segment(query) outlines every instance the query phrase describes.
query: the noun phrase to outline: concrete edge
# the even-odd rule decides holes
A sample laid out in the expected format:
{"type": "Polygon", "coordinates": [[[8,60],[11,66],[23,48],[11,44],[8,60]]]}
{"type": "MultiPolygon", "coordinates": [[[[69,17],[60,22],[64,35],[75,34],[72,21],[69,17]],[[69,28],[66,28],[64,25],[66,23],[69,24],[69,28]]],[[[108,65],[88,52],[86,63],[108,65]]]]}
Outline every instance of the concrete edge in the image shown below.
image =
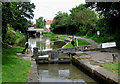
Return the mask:
{"type": "Polygon", "coordinates": [[[31,66],[30,70],[28,74],[28,82],[39,82],[38,79],[38,75],[36,62],[35,60],[31,58],[31,66]]]}
{"type": "Polygon", "coordinates": [[[80,69],[91,77],[95,80],[103,84],[118,84],[118,76],[107,70],[101,67],[96,65],[92,65],[87,61],[83,60],[79,60],[73,57],[72,60],[73,64],[75,65],[80,69]]]}

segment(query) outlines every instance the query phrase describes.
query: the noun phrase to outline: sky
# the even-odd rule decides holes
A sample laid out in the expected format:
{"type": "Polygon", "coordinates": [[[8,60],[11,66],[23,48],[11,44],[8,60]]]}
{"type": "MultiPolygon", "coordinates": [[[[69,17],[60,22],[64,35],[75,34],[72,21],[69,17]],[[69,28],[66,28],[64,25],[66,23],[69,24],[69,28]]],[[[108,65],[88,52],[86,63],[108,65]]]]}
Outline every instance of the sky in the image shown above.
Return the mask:
{"type": "Polygon", "coordinates": [[[68,12],[66,13],[70,14],[70,9],[74,8],[79,5],[82,4],[86,3],[85,2],[85,0],[31,0],[31,3],[34,3],[36,7],[35,8],[34,13],[34,17],[32,21],[33,21],[35,25],[35,19],[39,19],[37,18],[42,17],[47,21],[48,20],[53,20],[54,16],[55,17],[58,12],[59,11],[64,12],[68,12]]]}

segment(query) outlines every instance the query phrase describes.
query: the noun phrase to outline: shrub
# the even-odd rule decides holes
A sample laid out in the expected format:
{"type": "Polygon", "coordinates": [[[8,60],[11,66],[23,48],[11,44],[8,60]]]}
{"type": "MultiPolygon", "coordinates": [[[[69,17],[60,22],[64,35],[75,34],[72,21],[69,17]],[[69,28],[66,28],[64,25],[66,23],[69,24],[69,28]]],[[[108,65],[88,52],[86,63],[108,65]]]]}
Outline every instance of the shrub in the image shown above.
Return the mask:
{"type": "Polygon", "coordinates": [[[16,39],[17,39],[16,34],[16,32],[12,29],[14,28],[8,28],[5,38],[5,42],[9,44],[14,44],[16,39]]]}

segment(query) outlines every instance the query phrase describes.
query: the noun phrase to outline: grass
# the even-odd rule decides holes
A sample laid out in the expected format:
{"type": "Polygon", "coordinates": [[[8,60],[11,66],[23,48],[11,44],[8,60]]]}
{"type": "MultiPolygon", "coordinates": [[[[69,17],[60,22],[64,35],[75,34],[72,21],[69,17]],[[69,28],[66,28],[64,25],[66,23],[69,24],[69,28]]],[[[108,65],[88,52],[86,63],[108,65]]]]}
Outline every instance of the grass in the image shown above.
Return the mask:
{"type": "Polygon", "coordinates": [[[30,61],[27,61],[20,57],[15,54],[18,52],[22,52],[23,48],[19,47],[8,47],[7,49],[3,48],[2,57],[2,82],[28,82],[28,75],[30,68],[31,64],[30,61]]]}
{"type": "Polygon", "coordinates": [[[43,36],[48,37],[53,37],[58,38],[58,34],[54,34],[50,32],[49,32],[43,36]]]}
{"type": "MultiPolygon", "coordinates": [[[[2,71],[0,68],[0,84],[2,83],[2,71]]],[[[1,64],[0,67],[1,68],[1,64]]]]}
{"type": "Polygon", "coordinates": [[[59,35],[61,34],[56,34],[49,32],[43,36],[46,36],[44,37],[55,38],[56,41],[58,39],[58,35],[59,37],[60,36],[59,38],[59,39],[63,39],[67,37],[66,35],[61,35],[61,36],[59,35]]]}
{"type": "Polygon", "coordinates": [[[99,37],[95,35],[93,37],[85,36],[81,36],[81,37],[94,40],[95,42],[100,43],[109,42],[113,40],[113,38],[114,37],[110,36],[99,37]]]}
{"type": "MultiPolygon", "coordinates": [[[[92,45],[86,41],[82,39],[77,39],[78,43],[78,46],[85,45],[92,45]]],[[[73,47],[71,43],[72,42],[68,43],[65,47],[65,48],[72,47],[73,47]]],[[[75,40],[75,46],[77,46],[77,42],[75,40]]]]}
{"type": "Polygon", "coordinates": [[[120,68],[120,62],[117,64],[109,63],[101,65],[99,65],[99,66],[104,68],[116,74],[119,74],[120,76],[120,71],[119,66],[120,68]]]}

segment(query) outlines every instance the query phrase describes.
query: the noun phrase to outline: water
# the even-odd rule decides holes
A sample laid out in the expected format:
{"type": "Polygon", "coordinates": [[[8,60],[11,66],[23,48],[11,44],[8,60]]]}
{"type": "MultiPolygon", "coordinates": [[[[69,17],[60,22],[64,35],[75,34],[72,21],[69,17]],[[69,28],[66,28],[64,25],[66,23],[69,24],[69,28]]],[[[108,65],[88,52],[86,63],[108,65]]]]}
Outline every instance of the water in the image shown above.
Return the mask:
{"type": "Polygon", "coordinates": [[[40,48],[39,49],[39,51],[43,51],[41,50],[45,51],[55,49],[61,48],[62,46],[66,44],[64,41],[57,41],[49,39],[42,37],[38,38],[29,38],[28,40],[29,44],[29,48],[32,50],[33,53],[33,48],[36,47],[40,48]]]}
{"type": "MultiPolygon", "coordinates": [[[[95,81],[91,78],[78,69],[77,67],[71,64],[38,64],[37,66],[38,72],[39,78],[38,76],[39,82],[83,82],[84,84],[91,83],[95,83],[95,81]]],[[[44,50],[50,50],[60,48],[65,45],[65,42],[61,41],[57,41],[49,39],[42,37],[38,38],[29,38],[28,41],[30,45],[29,47],[33,52],[33,48],[36,47],[40,48],[39,49],[39,51],[44,50]]],[[[68,56],[65,54],[61,54],[58,56],[68,56]]]]}
{"type": "Polygon", "coordinates": [[[91,78],[85,74],[73,65],[71,64],[42,64],[38,65],[38,72],[39,78],[39,82],[84,82],[84,84],[91,83],[95,83],[95,81],[91,78]]]}

